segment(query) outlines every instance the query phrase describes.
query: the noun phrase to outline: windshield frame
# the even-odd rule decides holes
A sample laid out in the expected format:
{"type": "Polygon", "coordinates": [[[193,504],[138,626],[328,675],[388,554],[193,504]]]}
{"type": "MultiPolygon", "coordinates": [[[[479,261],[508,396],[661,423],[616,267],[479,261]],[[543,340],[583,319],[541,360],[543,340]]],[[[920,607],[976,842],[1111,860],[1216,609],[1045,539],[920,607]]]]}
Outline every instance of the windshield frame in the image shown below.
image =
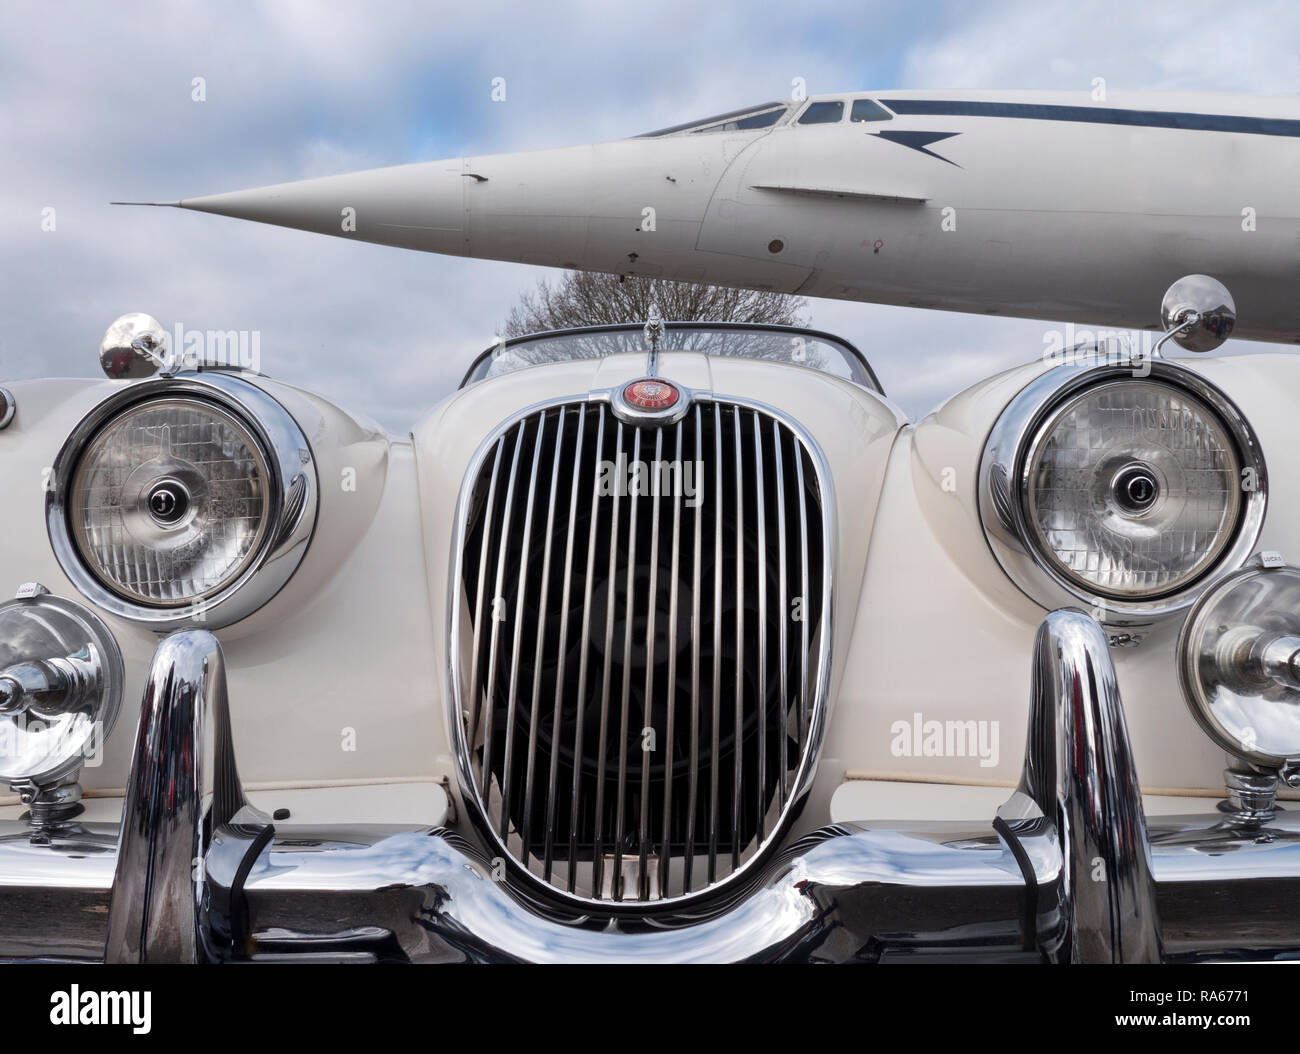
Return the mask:
{"type": "Polygon", "coordinates": [[[755,129],[739,129],[730,134],[751,131],[769,131],[789,117],[791,110],[791,102],[778,100],[743,108],[639,134],[631,138],[656,138],[693,132],[700,132],[731,120],[753,116],[777,109],[783,110],[772,124],[755,129]]]}
{"type": "MultiPolygon", "coordinates": [[[[841,378],[885,397],[884,389],[867,359],[857,347],[842,337],[826,331],[791,325],[758,323],[691,321],[673,321],[664,323],[666,330],[707,328],[711,329],[781,333],[808,337],[839,346],[850,354],[852,363],[860,367],[862,377],[841,378]]],[[[503,343],[494,343],[474,358],[457,388],[463,390],[472,384],[491,379],[486,376],[476,376],[483,364],[505,349],[537,339],[614,332],[644,330],[644,323],[631,322],[538,331],[510,338],[503,343]]],[[[837,375],[815,367],[790,363],[798,368],[810,369],[825,376],[837,375]]],[[[520,369],[532,369],[555,363],[536,363],[520,369]]],[[[599,361],[594,359],[576,360],[570,361],[599,361]]],[[[670,347],[662,351],[674,351],[670,347]]]]}

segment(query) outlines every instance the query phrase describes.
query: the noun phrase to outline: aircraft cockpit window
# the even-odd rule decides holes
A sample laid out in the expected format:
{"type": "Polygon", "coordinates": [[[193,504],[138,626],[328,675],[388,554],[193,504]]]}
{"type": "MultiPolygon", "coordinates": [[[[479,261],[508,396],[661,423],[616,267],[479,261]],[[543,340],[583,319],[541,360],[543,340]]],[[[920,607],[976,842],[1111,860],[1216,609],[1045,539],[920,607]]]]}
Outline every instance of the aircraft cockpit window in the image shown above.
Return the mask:
{"type": "Polygon", "coordinates": [[[855,99],[852,105],[850,116],[850,123],[885,121],[892,119],[892,115],[880,105],[871,99],[855,99]]]}
{"type": "Polygon", "coordinates": [[[701,127],[689,129],[693,134],[704,133],[737,131],[767,128],[774,124],[785,113],[785,107],[748,114],[733,119],[701,127]]]}
{"type": "Polygon", "coordinates": [[[797,121],[801,125],[835,123],[842,120],[844,111],[844,104],[842,100],[813,102],[805,109],[797,121]]]}
{"type": "Polygon", "coordinates": [[[676,134],[693,134],[744,131],[772,127],[784,116],[788,109],[786,104],[772,102],[761,106],[720,115],[643,134],[641,138],[657,137],[676,134]]]}

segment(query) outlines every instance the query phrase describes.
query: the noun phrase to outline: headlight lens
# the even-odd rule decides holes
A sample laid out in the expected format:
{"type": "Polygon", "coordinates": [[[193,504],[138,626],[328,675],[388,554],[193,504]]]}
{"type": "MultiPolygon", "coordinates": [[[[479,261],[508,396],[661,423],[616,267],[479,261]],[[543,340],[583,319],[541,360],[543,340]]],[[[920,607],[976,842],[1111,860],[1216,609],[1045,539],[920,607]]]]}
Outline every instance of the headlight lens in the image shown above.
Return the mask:
{"type": "Polygon", "coordinates": [[[1052,412],[1034,437],[1025,460],[1025,514],[1039,552],[1061,574],[1086,590],[1118,598],[1151,597],[1181,589],[1214,565],[1233,538],[1242,503],[1242,466],[1234,442],[1219,417],[1206,403],[1180,387],[1154,380],[1124,379],[1089,387],[1052,412]]]}
{"type": "Polygon", "coordinates": [[[183,606],[210,597],[237,579],[257,555],[267,534],[271,509],[271,472],[264,449],[245,424],[213,403],[197,398],[162,398],[134,405],[107,422],[86,446],[73,475],[68,496],[68,515],[79,556],[105,586],[132,602],[161,607],[183,606]]]}

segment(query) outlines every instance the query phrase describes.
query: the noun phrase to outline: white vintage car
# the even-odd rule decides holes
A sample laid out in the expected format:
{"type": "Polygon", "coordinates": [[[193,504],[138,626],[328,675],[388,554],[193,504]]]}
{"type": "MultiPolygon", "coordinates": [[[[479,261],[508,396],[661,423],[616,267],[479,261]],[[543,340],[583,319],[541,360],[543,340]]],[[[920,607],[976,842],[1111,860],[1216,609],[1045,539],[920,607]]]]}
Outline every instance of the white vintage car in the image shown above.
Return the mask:
{"type": "MultiPolygon", "coordinates": [[[[1300,446],[1300,357],[1274,354],[1169,358],[1099,341],[992,377],[909,424],[855,349],[827,333],[760,326],[660,322],[539,334],[506,342],[477,359],[461,387],[399,438],[302,389],[242,369],[186,368],[151,318],[134,314],[111,327],[100,355],[110,380],[38,380],[6,384],[0,416],[0,578],[18,593],[0,606],[0,777],[12,790],[0,822],[0,958],[139,961],[1171,961],[1281,958],[1299,952],[1300,820],[1282,807],[1300,762],[1300,572],[1283,562],[1300,535],[1300,486],[1278,471],[1300,446]]],[[[1231,298],[1213,279],[1189,275],[1165,299],[1166,336],[1194,354],[1214,349],[1233,326],[1231,298]]]]}

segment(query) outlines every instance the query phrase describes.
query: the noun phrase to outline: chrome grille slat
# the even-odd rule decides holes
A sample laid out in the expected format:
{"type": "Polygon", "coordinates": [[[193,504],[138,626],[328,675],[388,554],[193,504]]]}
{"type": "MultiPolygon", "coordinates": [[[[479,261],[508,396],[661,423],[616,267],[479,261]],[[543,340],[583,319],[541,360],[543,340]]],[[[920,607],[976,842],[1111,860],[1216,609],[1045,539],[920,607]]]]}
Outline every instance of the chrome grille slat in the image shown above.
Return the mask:
{"type": "MultiPolygon", "coordinates": [[[[644,737],[648,728],[654,734],[653,718],[654,688],[654,661],[646,661],[645,686],[643,697],[643,714],[640,774],[640,812],[638,830],[638,899],[645,900],[649,898],[649,874],[646,866],[649,849],[649,829],[651,752],[644,737]]],[[[654,644],[659,552],[660,497],[652,492],[658,485],[653,479],[656,466],[662,462],[663,442],[663,429],[654,429],[655,443],[655,458],[652,464],[651,529],[649,556],[650,576],[649,580],[645,640],[645,651],[648,657],[655,654],[654,644]]],[[[670,821],[670,813],[664,813],[665,831],[670,821]]],[[[667,689],[671,691],[672,682],[670,676],[666,681],[667,689]]],[[[671,743],[670,735],[665,729],[665,743],[671,743]]],[[[657,751],[657,734],[652,746],[657,751]]],[[[666,713],[672,714],[671,701],[666,713]]]]}
{"type": "MultiPolygon", "coordinates": [[[[570,528],[566,533],[564,565],[561,595],[561,611],[554,699],[562,698],[564,693],[566,651],[565,646],[568,636],[568,624],[572,579],[572,562],[576,532],[573,528],[579,493],[579,478],[576,471],[571,481],[568,520],[570,528]]],[[[543,877],[544,882],[550,880],[554,861],[555,817],[560,751],[551,749],[547,787],[543,877]]],[[[577,410],[578,431],[575,443],[574,464],[580,464],[584,445],[587,414],[577,410]]],[[[560,743],[562,707],[553,706],[551,743],[560,743]]],[[[558,467],[561,461],[562,443],[555,443],[555,466],[552,483],[553,487],[558,487],[558,467]]],[[[539,634],[538,656],[536,660],[537,671],[540,677],[542,638],[539,634]]],[[[564,411],[561,407],[561,426],[564,411]]]]}
{"type": "MultiPolygon", "coordinates": [[[[619,742],[623,747],[619,752],[617,789],[614,825],[614,862],[613,895],[616,900],[622,900],[622,871],[625,825],[625,799],[628,764],[628,727],[631,695],[632,651],[634,619],[637,524],[641,501],[630,501],[629,532],[625,593],[625,622],[620,711],[619,742]]],[[[632,462],[640,462],[642,430],[634,429],[632,462]]]]}
{"type": "MultiPolygon", "coordinates": [[[[508,536],[513,512],[513,497],[520,453],[523,446],[526,425],[522,425],[516,436],[506,494],[504,530],[498,541],[498,554],[495,589],[492,600],[492,606],[488,672],[488,679],[484,701],[485,716],[483,757],[488,759],[492,758],[492,748],[494,716],[491,706],[495,694],[498,651],[497,645],[501,620],[498,616],[499,606],[503,601],[504,568],[507,550],[506,540],[508,536]]],[[[484,764],[481,770],[482,782],[480,792],[485,799],[489,797],[491,773],[490,764],[484,764]]]]}
{"type": "MultiPolygon", "coordinates": [[[[488,533],[484,532],[480,548],[480,559],[473,622],[473,635],[470,679],[471,689],[471,709],[469,740],[471,744],[476,743],[481,710],[479,694],[479,662],[483,617],[483,602],[491,538],[488,533]]],[[[504,441],[503,437],[496,441],[486,506],[486,518],[489,522],[493,519],[496,490],[504,441]]]]}
{"type": "Polygon", "coordinates": [[[779,808],[784,808],[789,788],[788,722],[789,717],[788,676],[788,621],[790,614],[788,601],[787,534],[784,469],[781,430],[774,419],[772,425],[773,460],[775,471],[776,500],[775,505],[778,533],[778,603],[777,610],[779,669],[778,697],[780,709],[779,737],[780,745],[780,778],[777,783],[779,808]]]}
{"type": "MultiPolygon", "coordinates": [[[[530,471],[519,562],[517,595],[507,696],[503,774],[501,782],[502,809],[500,836],[504,842],[507,838],[509,826],[514,746],[518,700],[518,679],[524,622],[523,613],[527,593],[528,569],[531,544],[537,475],[546,417],[542,415],[538,418],[530,471]]],[[[521,442],[527,433],[521,431],[521,442]]]]}
{"type": "MultiPolygon", "coordinates": [[[[752,416],[755,472],[755,492],[758,572],[757,577],[758,603],[758,662],[757,666],[758,698],[765,711],[767,704],[767,570],[766,519],[767,513],[761,419],[755,412],[752,416]]],[[[765,837],[765,816],[767,800],[767,739],[768,723],[765,712],[759,714],[758,729],[758,773],[756,782],[758,833],[760,840],[765,837]]]]}
{"type": "Polygon", "coordinates": [[[719,513],[724,506],[724,453],[722,443],[723,428],[720,405],[714,405],[715,468],[716,494],[713,512],[715,528],[714,574],[713,665],[713,677],[710,768],[711,777],[710,818],[708,856],[708,883],[713,884],[716,880],[716,868],[718,844],[718,825],[720,805],[720,731],[722,692],[721,668],[722,658],[722,597],[724,540],[723,535],[723,521],[719,513]]]}
{"type": "MultiPolygon", "coordinates": [[[[675,764],[675,721],[677,706],[677,630],[678,626],[680,533],[682,500],[674,500],[672,531],[670,546],[670,587],[668,641],[668,663],[665,687],[668,698],[665,719],[665,748],[668,752],[667,764],[675,764]]],[[[664,783],[664,829],[660,844],[658,874],[667,874],[669,851],[673,838],[673,779],[665,778],[664,783]]],[[[683,427],[679,420],[675,430],[675,459],[678,465],[683,463],[683,427]]],[[[693,797],[697,761],[694,752],[695,736],[691,734],[692,754],[690,759],[689,778],[693,797]]],[[[647,649],[653,645],[653,633],[647,632],[647,649]]],[[[648,710],[652,696],[648,683],[646,697],[648,710]]],[[[692,701],[692,721],[694,721],[695,703],[693,688],[692,701]]],[[[645,874],[645,859],[642,859],[642,873],[645,874]]],[[[643,800],[648,803],[649,795],[647,791],[643,800]]],[[[653,667],[647,663],[648,672],[653,667]]]]}
{"type": "MultiPolygon", "coordinates": [[[[599,498],[598,489],[593,485],[588,525],[589,537],[585,576],[584,601],[580,642],[589,641],[596,553],[599,498]]],[[[581,766],[574,763],[572,774],[572,792],[570,802],[570,835],[569,842],[568,891],[573,894],[577,877],[572,862],[576,859],[580,812],[580,796],[581,766]]],[[[588,647],[582,646],[580,652],[578,688],[575,698],[577,713],[574,732],[574,759],[582,757],[589,651],[588,647]]],[[[599,464],[603,456],[606,416],[605,406],[601,405],[598,409],[597,437],[594,446],[593,475],[599,471],[599,464]]],[[[556,700],[564,698],[564,688],[557,684],[556,700]]],[[[575,490],[579,484],[575,477],[575,490]]]]}
{"type": "Polygon", "coordinates": [[[546,405],[508,424],[483,447],[462,491],[456,606],[474,651],[464,656],[455,691],[467,690],[457,737],[466,756],[467,803],[500,851],[556,893],[584,903],[649,904],[696,896],[749,866],[783,828],[789,806],[806,790],[821,699],[810,678],[825,684],[829,528],[819,465],[803,435],[771,410],[732,402],[701,400],[670,425],[630,424],[613,417],[606,402],[595,400],[546,405]],[[792,590],[802,589],[800,631],[791,634],[792,590]]]}
{"type": "Polygon", "coordinates": [[[809,689],[808,659],[809,655],[809,624],[808,613],[802,609],[809,603],[810,593],[808,521],[802,451],[798,452],[795,459],[799,514],[801,555],[800,559],[801,607],[800,631],[801,635],[801,675],[799,689],[797,694],[799,722],[799,737],[802,744],[809,731],[807,696],[809,689]]]}
{"type": "MultiPolygon", "coordinates": [[[[739,730],[743,726],[744,712],[744,601],[745,597],[744,552],[745,529],[744,445],[741,422],[742,414],[738,409],[733,415],[734,434],[735,506],[736,524],[734,532],[735,540],[735,564],[734,568],[736,613],[735,624],[734,729],[739,730]]],[[[740,840],[742,801],[742,780],[744,756],[740,750],[732,751],[733,765],[732,810],[732,870],[738,867],[741,848],[740,840]]]]}
{"type": "MultiPolygon", "coordinates": [[[[609,696],[613,670],[612,662],[617,573],[619,506],[621,496],[616,489],[613,497],[609,563],[604,656],[602,672],[598,756],[596,771],[593,868],[595,877],[594,892],[598,898],[603,887],[604,811],[604,790],[606,781],[607,741],[609,696]]],[[[617,422],[616,464],[620,458],[624,447],[624,426],[617,422]]],[[[575,755],[575,769],[577,760],[582,755],[575,755]]]]}
{"type": "MultiPolygon", "coordinates": [[[[689,737],[688,798],[684,844],[686,848],[683,872],[683,892],[691,892],[695,839],[695,815],[698,801],[700,717],[700,694],[701,606],[700,597],[702,577],[702,517],[698,503],[693,512],[692,608],[690,627],[691,648],[690,705],[691,728],[689,737]]],[[[698,403],[693,410],[696,434],[696,466],[703,466],[703,419],[698,403]]],[[[702,479],[697,481],[697,491],[704,486],[702,479]]]]}
{"type": "MultiPolygon", "coordinates": [[[[556,420],[557,440],[554,444],[543,548],[543,561],[534,654],[532,687],[530,699],[528,731],[528,751],[525,771],[524,802],[532,802],[535,771],[537,733],[539,725],[539,705],[543,670],[542,653],[545,642],[553,532],[558,484],[558,475],[562,445],[558,438],[563,432],[565,408],[559,407],[556,420]]],[[[532,809],[523,810],[520,830],[522,843],[529,846],[530,825],[532,809]]],[[[540,437],[534,460],[536,465],[541,446],[540,437]]]]}

